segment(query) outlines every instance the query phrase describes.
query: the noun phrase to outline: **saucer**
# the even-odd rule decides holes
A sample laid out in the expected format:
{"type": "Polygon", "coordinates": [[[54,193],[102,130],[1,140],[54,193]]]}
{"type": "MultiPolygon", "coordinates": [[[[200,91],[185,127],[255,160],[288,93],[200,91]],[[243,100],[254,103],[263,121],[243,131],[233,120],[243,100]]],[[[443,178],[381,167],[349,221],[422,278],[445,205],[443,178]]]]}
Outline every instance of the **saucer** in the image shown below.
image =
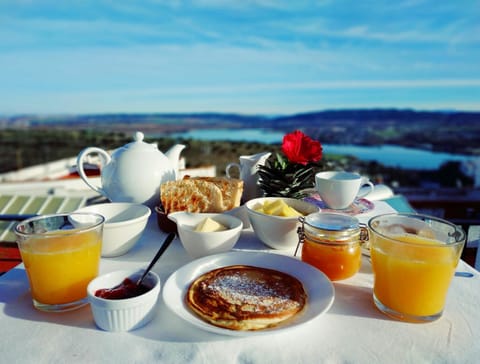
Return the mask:
{"type": "Polygon", "coordinates": [[[374,203],[364,198],[360,198],[355,200],[350,206],[344,209],[335,209],[329,208],[321,198],[318,193],[315,192],[304,198],[304,200],[313,204],[319,207],[321,211],[328,212],[339,212],[350,215],[356,215],[368,212],[374,209],[374,203]]]}

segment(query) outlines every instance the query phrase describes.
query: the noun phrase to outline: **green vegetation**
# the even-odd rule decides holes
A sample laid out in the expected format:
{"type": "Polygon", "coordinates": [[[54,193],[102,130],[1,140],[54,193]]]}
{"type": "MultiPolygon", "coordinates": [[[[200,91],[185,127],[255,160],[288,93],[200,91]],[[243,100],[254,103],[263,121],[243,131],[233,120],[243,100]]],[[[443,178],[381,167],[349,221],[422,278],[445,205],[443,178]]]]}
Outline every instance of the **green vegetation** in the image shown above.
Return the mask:
{"type": "MultiPolygon", "coordinates": [[[[122,146],[132,141],[131,133],[115,132],[104,132],[92,129],[79,130],[57,129],[40,129],[16,130],[10,129],[0,130],[0,173],[3,173],[64,158],[74,157],[84,148],[90,146],[96,146],[107,150],[111,150],[122,146]]],[[[462,184],[468,186],[473,181],[461,176],[458,163],[449,163],[435,172],[419,171],[407,171],[396,168],[388,168],[375,162],[362,162],[352,157],[333,155],[324,155],[323,160],[329,164],[332,168],[356,171],[370,176],[372,180],[392,185],[397,184],[404,186],[419,186],[427,180],[443,186],[454,187],[460,181],[452,176],[460,176],[462,184]]],[[[188,147],[181,153],[186,159],[189,168],[211,165],[216,165],[218,175],[223,175],[227,164],[238,161],[238,156],[253,154],[268,150],[273,153],[280,152],[280,145],[268,145],[257,143],[222,141],[216,141],[210,142],[187,139],[157,138],[146,138],[146,142],[157,143],[160,151],[165,151],[176,143],[182,143],[188,147]]]]}
{"type": "Polygon", "coordinates": [[[0,130],[0,173],[16,170],[27,167],[77,155],[79,151],[87,146],[98,145],[109,149],[117,147],[126,143],[127,139],[122,133],[98,133],[93,130],[74,130],[70,131],[66,130],[7,130],[0,130]]]}
{"type": "MultiPolygon", "coordinates": [[[[165,151],[174,143],[184,143],[187,147],[182,154],[186,158],[188,168],[215,164],[218,175],[223,175],[227,164],[238,160],[239,155],[247,155],[265,151],[278,152],[280,147],[258,143],[219,141],[212,142],[152,137],[184,132],[191,129],[204,129],[227,128],[232,130],[261,128],[287,132],[299,129],[311,137],[324,143],[335,144],[374,145],[389,144],[462,154],[480,155],[480,112],[425,112],[409,110],[372,109],[368,110],[336,110],[307,113],[282,117],[248,116],[232,114],[205,113],[201,114],[120,114],[43,116],[39,115],[0,117],[0,173],[11,171],[64,158],[76,156],[86,146],[96,146],[109,150],[122,146],[132,141],[133,131],[141,130],[151,137],[146,141],[157,142],[161,151],[165,151]]],[[[370,176],[372,180],[395,186],[443,186],[447,187],[470,186],[472,181],[460,172],[458,163],[453,162],[443,166],[437,171],[407,171],[396,168],[388,168],[375,162],[362,162],[351,157],[327,155],[323,159],[336,168],[356,171],[370,176]]]]}
{"type": "MultiPolygon", "coordinates": [[[[37,130],[10,130],[0,130],[0,173],[11,171],[60,159],[76,156],[84,148],[90,146],[96,146],[106,150],[114,149],[133,141],[131,135],[118,132],[99,132],[93,129],[85,130],[61,130],[57,129],[37,130]]],[[[147,138],[145,142],[157,143],[160,150],[165,151],[176,143],[182,143],[188,146],[182,154],[186,159],[189,167],[196,167],[215,164],[220,174],[224,171],[227,164],[233,161],[238,161],[238,155],[258,153],[265,150],[266,146],[259,143],[235,143],[218,141],[212,142],[166,138],[147,138]]],[[[278,150],[278,146],[274,147],[268,145],[269,149],[278,150]]]]}

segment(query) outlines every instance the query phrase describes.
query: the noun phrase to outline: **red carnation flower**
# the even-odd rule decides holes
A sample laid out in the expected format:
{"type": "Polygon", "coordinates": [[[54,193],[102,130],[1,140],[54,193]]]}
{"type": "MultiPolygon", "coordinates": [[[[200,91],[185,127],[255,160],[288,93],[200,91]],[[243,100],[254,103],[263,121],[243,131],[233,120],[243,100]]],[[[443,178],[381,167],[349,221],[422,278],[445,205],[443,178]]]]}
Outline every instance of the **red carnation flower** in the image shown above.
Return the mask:
{"type": "Polygon", "coordinates": [[[312,139],[297,129],[296,131],[285,135],[283,139],[282,148],[283,152],[291,163],[296,163],[306,165],[311,162],[318,162],[322,157],[322,147],[320,142],[312,139]]]}

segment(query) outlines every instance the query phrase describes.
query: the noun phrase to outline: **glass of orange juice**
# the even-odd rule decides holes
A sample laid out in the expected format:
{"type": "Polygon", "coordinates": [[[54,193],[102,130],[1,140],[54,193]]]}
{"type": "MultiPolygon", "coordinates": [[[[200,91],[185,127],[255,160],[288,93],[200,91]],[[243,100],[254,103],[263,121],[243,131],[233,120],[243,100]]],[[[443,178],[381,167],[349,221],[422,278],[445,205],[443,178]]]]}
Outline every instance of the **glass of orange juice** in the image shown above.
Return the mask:
{"type": "Polygon", "coordinates": [[[66,213],[60,214],[38,216],[21,222],[14,227],[20,252],[28,277],[34,307],[43,311],[57,312],[72,310],[87,304],[87,292],[86,288],[89,282],[98,275],[101,251],[104,217],[94,213],[66,213]]]}
{"type": "Polygon", "coordinates": [[[387,214],[375,217],[369,220],[368,225],[370,233],[370,251],[374,278],[373,297],[376,307],[381,311],[389,316],[403,321],[414,322],[431,322],[441,317],[444,308],[449,286],[463,249],[465,242],[465,232],[459,227],[447,221],[434,217],[418,214],[387,214]]]}

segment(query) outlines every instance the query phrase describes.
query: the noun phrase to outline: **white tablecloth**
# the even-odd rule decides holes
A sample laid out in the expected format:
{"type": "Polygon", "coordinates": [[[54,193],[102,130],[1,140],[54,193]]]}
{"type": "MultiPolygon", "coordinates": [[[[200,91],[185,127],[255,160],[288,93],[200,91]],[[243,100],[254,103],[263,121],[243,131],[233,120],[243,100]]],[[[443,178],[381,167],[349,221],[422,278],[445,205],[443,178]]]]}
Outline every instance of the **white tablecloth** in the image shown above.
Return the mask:
{"type": "MultiPolygon", "coordinates": [[[[101,331],[95,326],[89,306],[75,311],[57,314],[39,312],[32,307],[26,275],[22,265],[0,277],[0,363],[97,363],[101,362],[138,363],[320,363],[477,363],[480,357],[480,278],[478,272],[463,262],[459,263],[458,271],[467,271],[473,274],[472,278],[454,277],[443,317],[435,322],[427,324],[413,324],[394,321],[377,311],[372,302],[372,275],[369,261],[364,259],[361,271],[352,278],[334,283],[335,301],[329,311],[308,324],[286,332],[263,336],[239,338],[223,336],[203,331],[172,314],[160,298],[156,318],[145,327],[131,332],[115,333],[101,331]]],[[[135,268],[145,266],[157,250],[165,235],[158,229],[154,216],[137,246],[123,257],[102,259],[101,271],[106,272],[122,268],[135,268]]],[[[171,273],[191,261],[177,238],[154,268],[164,283],[171,273]]],[[[246,229],[235,249],[253,249],[285,254],[293,253],[270,250],[257,240],[251,230],[246,229]]],[[[377,201],[377,211],[387,212],[389,208],[377,201]]]]}

